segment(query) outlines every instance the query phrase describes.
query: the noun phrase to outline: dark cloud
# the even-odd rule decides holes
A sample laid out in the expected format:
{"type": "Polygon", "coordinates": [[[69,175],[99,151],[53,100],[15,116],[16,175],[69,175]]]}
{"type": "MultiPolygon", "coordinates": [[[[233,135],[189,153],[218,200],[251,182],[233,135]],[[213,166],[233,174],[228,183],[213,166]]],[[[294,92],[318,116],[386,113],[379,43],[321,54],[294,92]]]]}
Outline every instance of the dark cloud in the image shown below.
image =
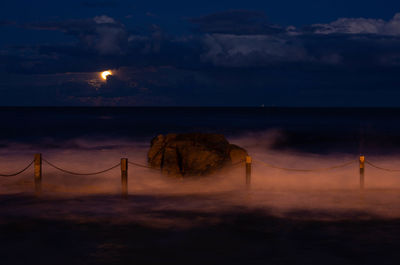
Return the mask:
{"type": "Polygon", "coordinates": [[[94,50],[101,54],[120,54],[124,53],[128,42],[128,34],[123,24],[119,23],[109,16],[101,15],[102,16],[97,16],[92,19],[71,20],[58,22],[48,22],[32,23],[24,25],[28,28],[38,30],[47,30],[60,31],[73,36],[79,39],[81,45],[94,50]]]}
{"type": "Polygon", "coordinates": [[[196,30],[203,33],[213,33],[228,34],[243,35],[266,34],[275,34],[285,32],[280,26],[269,23],[266,16],[263,12],[242,10],[234,10],[230,11],[222,12],[204,16],[199,18],[192,18],[188,20],[197,26],[196,30]]]}
{"type": "Polygon", "coordinates": [[[112,0],[87,0],[89,1],[84,1],[80,4],[83,6],[89,8],[113,8],[118,7],[119,4],[118,1],[112,0]]]}
{"type": "Polygon", "coordinates": [[[15,22],[6,20],[0,20],[0,26],[5,26],[17,24],[15,22]]]}
{"type": "Polygon", "coordinates": [[[368,34],[381,35],[396,36],[400,36],[400,13],[397,13],[391,20],[387,21],[380,19],[356,18],[340,18],[337,20],[328,24],[316,24],[312,25],[307,29],[316,34],[368,34]]]}
{"type": "MultiPolygon", "coordinates": [[[[267,67],[277,64],[292,64],[301,63],[335,65],[343,67],[374,67],[378,65],[398,65],[400,50],[398,36],[387,36],[359,34],[323,34],[298,30],[282,31],[278,34],[246,34],[216,33],[198,34],[176,37],[164,33],[162,29],[155,25],[145,35],[132,33],[122,24],[110,17],[103,15],[91,19],[46,23],[31,23],[28,27],[41,30],[57,30],[73,36],[78,40],[78,44],[29,47],[22,47],[13,52],[6,53],[2,58],[8,62],[4,67],[13,72],[37,73],[79,71],[97,71],[105,68],[161,66],[172,66],[176,68],[201,70],[210,66],[215,67],[237,68],[246,67],[267,67]]],[[[200,21],[230,21],[224,24],[226,31],[231,27],[232,31],[237,30],[236,23],[239,18],[250,18],[253,14],[256,18],[265,17],[258,13],[241,11],[231,11],[197,19],[196,24],[200,21]]],[[[218,22],[214,23],[209,23],[218,26],[218,22]]]]}
{"type": "MultiPolygon", "coordinates": [[[[210,63],[215,66],[232,68],[237,67],[268,67],[272,65],[278,65],[283,63],[287,65],[302,63],[313,65],[334,65],[354,70],[363,68],[390,67],[398,64],[400,49],[399,43],[400,39],[400,15],[396,14],[393,19],[387,21],[372,19],[340,19],[327,25],[317,24],[300,29],[290,26],[276,34],[269,33],[244,34],[220,33],[210,33],[203,36],[204,51],[201,56],[202,61],[210,63]]],[[[216,15],[215,20],[220,16],[216,15]]]]}
{"type": "Polygon", "coordinates": [[[291,63],[289,62],[307,61],[312,59],[301,43],[297,42],[292,38],[288,37],[264,35],[241,35],[219,34],[211,34],[204,37],[204,43],[206,47],[206,52],[201,56],[202,60],[209,62],[217,66],[232,67],[260,67],[277,63],[284,62],[291,63]]]}
{"type": "Polygon", "coordinates": [[[190,68],[198,68],[200,63],[200,54],[204,48],[200,37],[194,37],[186,36],[181,38],[168,36],[158,27],[152,27],[146,35],[139,35],[128,32],[123,25],[113,22],[109,17],[100,17],[104,23],[99,24],[99,16],[95,24],[92,20],[86,20],[36,24],[29,26],[39,30],[50,29],[64,32],[76,37],[77,42],[68,44],[27,46],[18,46],[10,47],[2,53],[0,51],[0,64],[8,73],[33,74],[43,74],[73,72],[82,72],[99,71],[110,68],[118,68],[126,66],[132,67],[167,66],[171,65],[175,67],[190,68]],[[121,40],[114,35],[100,31],[99,27],[108,31],[111,27],[124,32],[121,40]]]}
{"type": "MultiPolygon", "coordinates": [[[[300,30],[293,27],[285,28],[269,24],[262,13],[247,11],[230,11],[189,20],[200,30],[181,36],[168,35],[160,26],[154,25],[144,32],[130,29],[112,17],[103,15],[88,19],[33,23],[25,24],[26,28],[37,30],[50,30],[62,32],[75,38],[74,43],[30,46],[14,46],[0,51],[0,72],[7,73],[2,80],[9,80],[7,85],[0,85],[0,103],[17,102],[20,97],[26,99],[21,104],[31,101],[39,104],[80,105],[210,105],[314,105],[333,104],[342,106],[354,104],[354,99],[367,90],[375,96],[363,98],[362,104],[373,104],[375,99],[387,99],[394,104],[400,84],[397,77],[400,71],[400,36],[395,34],[397,15],[376,33],[355,30],[355,26],[341,26],[337,23],[330,23],[330,27],[336,27],[336,32],[324,33],[314,25],[300,30]],[[116,73],[105,82],[99,79],[97,72],[112,68],[116,73]],[[25,81],[31,76],[30,82],[17,81],[23,75],[25,81]],[[43,84],[39,76],[48,81],[43,84]]],[[[365,21],[357,19],[351,22],[364,26],[365,21]]],[[[378,24],[382,22],[373,20],[367,23],[378,24]]]]}

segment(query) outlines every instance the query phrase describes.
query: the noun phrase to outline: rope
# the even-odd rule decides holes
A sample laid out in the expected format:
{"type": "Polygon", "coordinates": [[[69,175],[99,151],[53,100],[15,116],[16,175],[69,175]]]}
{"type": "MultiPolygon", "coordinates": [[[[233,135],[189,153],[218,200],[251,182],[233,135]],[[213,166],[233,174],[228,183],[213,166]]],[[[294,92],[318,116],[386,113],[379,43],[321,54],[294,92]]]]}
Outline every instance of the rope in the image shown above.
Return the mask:
{"type": "Polygon", "coordinates": [[[150,169],[157,171],[160,171],[160,169],[158,169],[144,165],[133,162],[128,161],[128,165],[129,164],[139,167],[150,169]]]}
{"type": "Polygon", "coordinates": [[[15,173],[11,174],[0,174],[0,177],[11,177],[16,176],[26,171],[34,162],[34,159],[33,161],[28,164],[30,165],[28,165],[23,169],[15,173]]]}
{"type": "Polygon", "coordinates": [[[377,169],[390,172],[400,172],[400,170],[394,169],[389,169],[380,167],[375,165],[367,160],[365,162],[369,165],[377,169]]]}
{"type": "Polygon", "coordinates": [[[79,173],[66,170],[59,167],[53,164],[45,159],[41,159],[45,162],[52,167],[56,169],[65,173],[71,174],[74,175],[79,175],[83,176],[96,175],[104,173],[112,170],[120,166],[120,163],[119,163],[116,165],[101,171],[90,173],[79,173]]]}
{"type": "Polygon", "coordinates": [[[230,165],[230,166],[234,167],[242,164],[246,161],[245,160],[241,160],[237,162],[230,165]]]}
{"type": "MultiPolygon", "coordinates": [[[[161,169],[158,169],[144,165],[133,162],[128,161],[128,165],[129,164],[139,167],[150,169],[159,171],[161,169]]],[[[243,163],[245,161],[243,160],[240,161],[235,163],[229,166],[237,166],[243,163]]]]}
{"type": "MultiPolygon", "coordinates": [[[[280,167],[264,162],[260,160],[255,159],[253,160],[271,168],[289,171],[298,172],[312,172],[325,171],[345,167],[359,160],[352,160],[348,162],[341,164],[325,168],[313,169],[297,169],[280,167]]],[[[80,173],[67,170],[61,168],[55,165],[47,160],[43,158],[42,160],[49,165],[54,168],[65,173],[76,175],[80,175],[84,176],[95,175],[101,174],[112,170],[120,166],[120,162],[116,165],[101,171],[90,173],[80,173]]],[[[26,171],[34,162],[33,160],[30,164],[20,171],[13,174],[0,174],[0,177],[9,177],[16,176],[26,171]]],[[[400,172],[400,170],[390,169],[384,168],[377,166],[366,160],[366,163],[375,168],[386,171],[393,172],[400,172]]],[[[128,163],[135,166],[150,169],[159,171],[160,170],[148,166],[129,161],[128,163]]],[[[235,163],[230,166],[238,166],[246,161],[241,160],[241,161],[235,163]]]]}
{"type": "Polygon", "coordinates": [[[275,166],[271,164],[258,160],[254,160],[255,162],[259,162],[269,167],[282,170],[298,172],[311,172],[326,171],[339,168],[345,167],[357,161],[359,160],[352,160],[348,162],[338,165],[325,168],[313,169],[300,169],[286,168],[275,166]]]}

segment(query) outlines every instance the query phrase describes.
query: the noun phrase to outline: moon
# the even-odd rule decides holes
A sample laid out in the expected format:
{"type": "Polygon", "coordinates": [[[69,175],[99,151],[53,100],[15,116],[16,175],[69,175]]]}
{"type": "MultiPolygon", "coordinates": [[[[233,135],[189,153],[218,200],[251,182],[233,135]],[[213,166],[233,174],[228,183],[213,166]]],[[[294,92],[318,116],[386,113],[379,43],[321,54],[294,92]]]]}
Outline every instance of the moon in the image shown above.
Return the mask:
{"type": "Polygon", "coordinates": [[[101,77],[105,80],[107,80],[107,76],[112,75],[112,72],[108,70],[106,71],[104,71],[101,73],[101,77]]]}

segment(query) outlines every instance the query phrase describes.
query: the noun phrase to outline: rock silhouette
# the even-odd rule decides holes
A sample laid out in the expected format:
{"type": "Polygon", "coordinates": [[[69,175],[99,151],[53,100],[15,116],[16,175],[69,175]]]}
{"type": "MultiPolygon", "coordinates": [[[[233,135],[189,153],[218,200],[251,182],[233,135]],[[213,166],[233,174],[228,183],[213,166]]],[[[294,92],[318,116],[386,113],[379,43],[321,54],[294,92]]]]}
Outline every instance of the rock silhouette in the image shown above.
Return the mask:
{"type": "Polygon", "coordinates": [[[240,147],[229,143],[223,135],[217,134],[193,133],[187,134],[177,134],[159,135],[152,140],[150,149],[148,153],[148,164],[153,168],[159,169],[166,175],[183,177],[188,176],[202,176],[210,174],[226,166],[232,165],[244,161],[247,154],[247,151],[240,147]]]}

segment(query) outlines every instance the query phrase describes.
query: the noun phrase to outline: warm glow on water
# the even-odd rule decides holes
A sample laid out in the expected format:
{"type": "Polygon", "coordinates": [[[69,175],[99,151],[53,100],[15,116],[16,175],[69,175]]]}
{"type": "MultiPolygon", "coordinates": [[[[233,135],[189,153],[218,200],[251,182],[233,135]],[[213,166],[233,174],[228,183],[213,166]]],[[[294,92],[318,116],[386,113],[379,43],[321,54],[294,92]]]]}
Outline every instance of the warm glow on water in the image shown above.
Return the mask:
{"type": "MultiPolygon", "coordinates": [[[[52,198],[74,198],[83,197],[88,204],[79,207],[75,204],[71,207],[64,206],[64,210],[60,211],[58,205],[50,200],[42,207],[47,207],[49,216],[62,218],[74,215],[84,218],[93,214],[99,214],[104,216],[123,215],[125,219],[136,219],[142,208],[160,210],[192,210],[210,212],[222,212],[236,207],[252,209],[279,216],[292,216],[293,212],[296,218],[302,217],[296,215],[300,211],[316,214],[306,214],[303,218],[335,220],[355,215],[366,216],[378,216],[382,218],[400,218],[400,197],[398,191],[400,187],[400,179],[396,173],[380,171],[367,165],[365,173],[365,191],[359,191],[359,163],[353,155],[337,154],[321,155],[278,151],[259,146],[260,138],[267,142],[268,137],[252,137],[242,136],[229,140],[247,149],[254,159],[252,168],[251,189],[245,189],[245,167],[239,167],[224,171],[208,178],[179,180],[162,176],[156,171],[130,165],[128,187],[130,196],[135,196],[127,213],[113,196],[121,193],[121,173],[119,167],[107,173],[91,176],[75,176],[60,172],[44,163],[43,168],[43,194],[52,198]],[[286,166],[294,168],[322,168],[342,163],[354,159],[354,164],[345,167],[323,172],[288,172],[266,167],[257,161],[265,161],[278,166],[286,166]],[[86,216],[83,212],[90,212],[86,216]]],[[[90,172],[99,171],[119,163],[121,157],[128,157],[129,161],[145,165],[149,142],[136,142],[121,140],[93,140],[78,138],[58,148],[45,148],[40,150],[46,159],[59,166],[75,172],[90,172]]],[[[33,159],[32,146],[14,143],[12,150],[8,148],[1,150],[0,172],[14,172],[33,159]]],[[[9,196],[22,193],[32,194],[34,190],[32,168],[23,174],[12,178],[0,178],[0,195],[9,196]]],[[[400,168],[400,157],[390,157],[370,156],[366,157],[383,167],[400,168]]],[[[30,212],[27,208],[20,206],[19,213],[30,212]]],[[[12,206],[8,211],[15,211],[12,206]]]]}
{"type": "Polygon", "coordinates": [[[108,70],[107,71],[103,71],[101,74],[101,76],[105,81],[107,78],[107,76],[112,75],[112,72],[108,70]]]}

